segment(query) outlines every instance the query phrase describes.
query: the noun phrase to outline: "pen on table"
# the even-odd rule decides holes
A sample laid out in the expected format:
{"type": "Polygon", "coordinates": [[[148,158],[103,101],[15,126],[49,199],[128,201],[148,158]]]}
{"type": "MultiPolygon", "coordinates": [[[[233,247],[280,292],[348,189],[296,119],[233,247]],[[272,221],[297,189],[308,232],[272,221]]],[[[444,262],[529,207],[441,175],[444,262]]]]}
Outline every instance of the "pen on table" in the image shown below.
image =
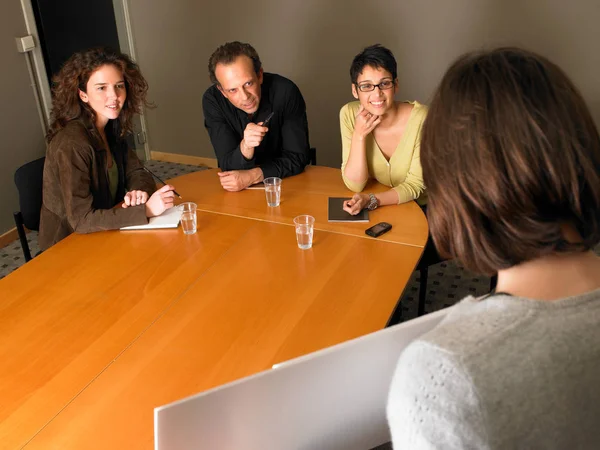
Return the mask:
{"type": "MultiPolygon", "coordinates": [[[[168,184],[155,174],[144,166],[142,166],[143,169],[158,180],[160,182],[165,185],[167,185],[168,184]]],[[[175,190],[173,190],[174,194],[178,196],[181,200],[182,198],[182,196],[175,190]]]]}

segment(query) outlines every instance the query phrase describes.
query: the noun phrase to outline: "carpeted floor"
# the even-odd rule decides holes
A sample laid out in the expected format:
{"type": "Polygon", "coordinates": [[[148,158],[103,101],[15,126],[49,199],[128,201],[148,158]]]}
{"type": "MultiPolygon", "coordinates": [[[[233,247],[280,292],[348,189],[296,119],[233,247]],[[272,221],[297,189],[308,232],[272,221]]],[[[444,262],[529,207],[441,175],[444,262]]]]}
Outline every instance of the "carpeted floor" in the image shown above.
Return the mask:
{"type": "MultiPolygon", "coordinates": [[[[467,295],[483,295],[489,291],[489,278],[477,276],[469,273],[460,266],[451,261],[447,261],[429,268],[426,311],[431,312],[451,305],[467,295]]],[[[0,250],[0,279],[22,265],[24,260],[19,241],[17,240],[0,250]]],[[[146,166],[164,180],[204,169],[196,166],[154,161],[147,161],[146,166]]],[[[416,271],[412,276],[402,296],[402,307],[404,320],[416,317],[419,291],[419,277],[416,271]]],[[[29,232],[28,241],[33,256],[39,251],[36,232],[29,232]]]]}

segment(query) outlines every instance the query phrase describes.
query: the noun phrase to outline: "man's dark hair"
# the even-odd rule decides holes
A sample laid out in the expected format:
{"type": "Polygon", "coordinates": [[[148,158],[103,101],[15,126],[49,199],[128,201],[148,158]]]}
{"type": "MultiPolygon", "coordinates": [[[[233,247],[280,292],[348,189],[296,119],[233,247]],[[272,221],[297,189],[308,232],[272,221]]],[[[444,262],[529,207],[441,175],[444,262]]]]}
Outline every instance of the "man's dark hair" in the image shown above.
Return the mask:
{"type": "Polygon", "coordinates": [[[249,44],[235,41],[233,42],[229,42],[217,48],[210,57],[208,67],[210,79],[213,84],[217,85],[219,83],[215,75],[215,71],[217,64],[230,64],[239,56],[247,56],[252,60],[254,69],[257,75],[261,69],[262,65],[258,54],[254,48],[249,44]]]}
{"type": "Polygon", "coordinates": [[[590,113],[580,93],[560,68],[541,56],[517,48],[501,48],[496,50],[462,56],[449,68],[435,94],[423,127],[421,143],[421,159],[425,183],[429,192],[428,217],[431,234],[440,254],[458,258],[469,270],[488,274],[554,253],[587,251],[600,242],[600,138],[590,113]],[[575,243],[565,237],[565,226],[576,230],[580,238],[575,243]]]}
{"type": "Polygon", "coordinates": [[[351,83],[356,84],[358,77],[362,72],[365,66],[369,66],[386,70],[392,74],[393,81],[397,79],[397,63],[391,51],[379,44],[375,44],[364,49],[354,58],[350,68],[351,83]]]}

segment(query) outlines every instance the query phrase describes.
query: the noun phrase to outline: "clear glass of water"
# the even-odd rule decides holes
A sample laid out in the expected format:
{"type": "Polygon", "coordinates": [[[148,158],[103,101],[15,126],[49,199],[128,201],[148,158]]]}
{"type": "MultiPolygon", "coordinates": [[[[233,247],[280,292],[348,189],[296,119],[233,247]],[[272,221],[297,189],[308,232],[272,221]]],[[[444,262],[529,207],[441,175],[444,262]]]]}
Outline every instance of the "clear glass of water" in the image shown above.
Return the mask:
{"type": "Polygon", "coordinates": [[[196,233],[197,229],[197,204],[190,202],[185,202],[178,206],[182,209],[181,223],[183,232],[187,235],[196,233]]]}
{"type": "Polygon", "coordinates": [[[297,243],[299,248],[304,250],[312,248],[313,235],[315,218],[309,215],[301,215],[294,218],[295,227],[297,243]]]}
{"type": "Polygon", "coordinates": [[[263,182],[265,189],[266,199],[268,206],[273,207],[278,207],[280,203],[281,189],[281,185],[282,181],[281,178],[275,177],[265,178],[263,182]]]}

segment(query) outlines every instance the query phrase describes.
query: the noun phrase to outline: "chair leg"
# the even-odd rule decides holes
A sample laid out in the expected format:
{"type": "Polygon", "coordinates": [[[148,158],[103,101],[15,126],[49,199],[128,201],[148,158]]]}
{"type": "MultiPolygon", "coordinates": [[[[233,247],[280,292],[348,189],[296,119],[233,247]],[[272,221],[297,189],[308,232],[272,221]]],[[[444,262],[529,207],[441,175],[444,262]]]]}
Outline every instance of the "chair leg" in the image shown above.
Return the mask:
{"type": "Polygon", "coordinates": [[[14,218],[22,249],[26,263],[32,259],[29,247],[27,240],[21,212],[14,212],[14,218]]]}
{"type": "Polygon", "coordinates": [[[497,282],[497,275],[493,275],[490,280],[490,292],[491,292],[496,288],[497,282]]]}
{"type": "Polygon", "coordinates": [[[418,316],[421,316],[425,314],[425,304],[427,287],[428,269],[427,267],[420,269],[420,282],[419,297],[418,312],[418,316]]]}
{"type": "Polygon", "coordinates": [[[390,327],[398,324],[403,322],[403,310],[402,306],[401,297],[400,297],[393,312],[392,313],[385,327],[390,327]]]}

